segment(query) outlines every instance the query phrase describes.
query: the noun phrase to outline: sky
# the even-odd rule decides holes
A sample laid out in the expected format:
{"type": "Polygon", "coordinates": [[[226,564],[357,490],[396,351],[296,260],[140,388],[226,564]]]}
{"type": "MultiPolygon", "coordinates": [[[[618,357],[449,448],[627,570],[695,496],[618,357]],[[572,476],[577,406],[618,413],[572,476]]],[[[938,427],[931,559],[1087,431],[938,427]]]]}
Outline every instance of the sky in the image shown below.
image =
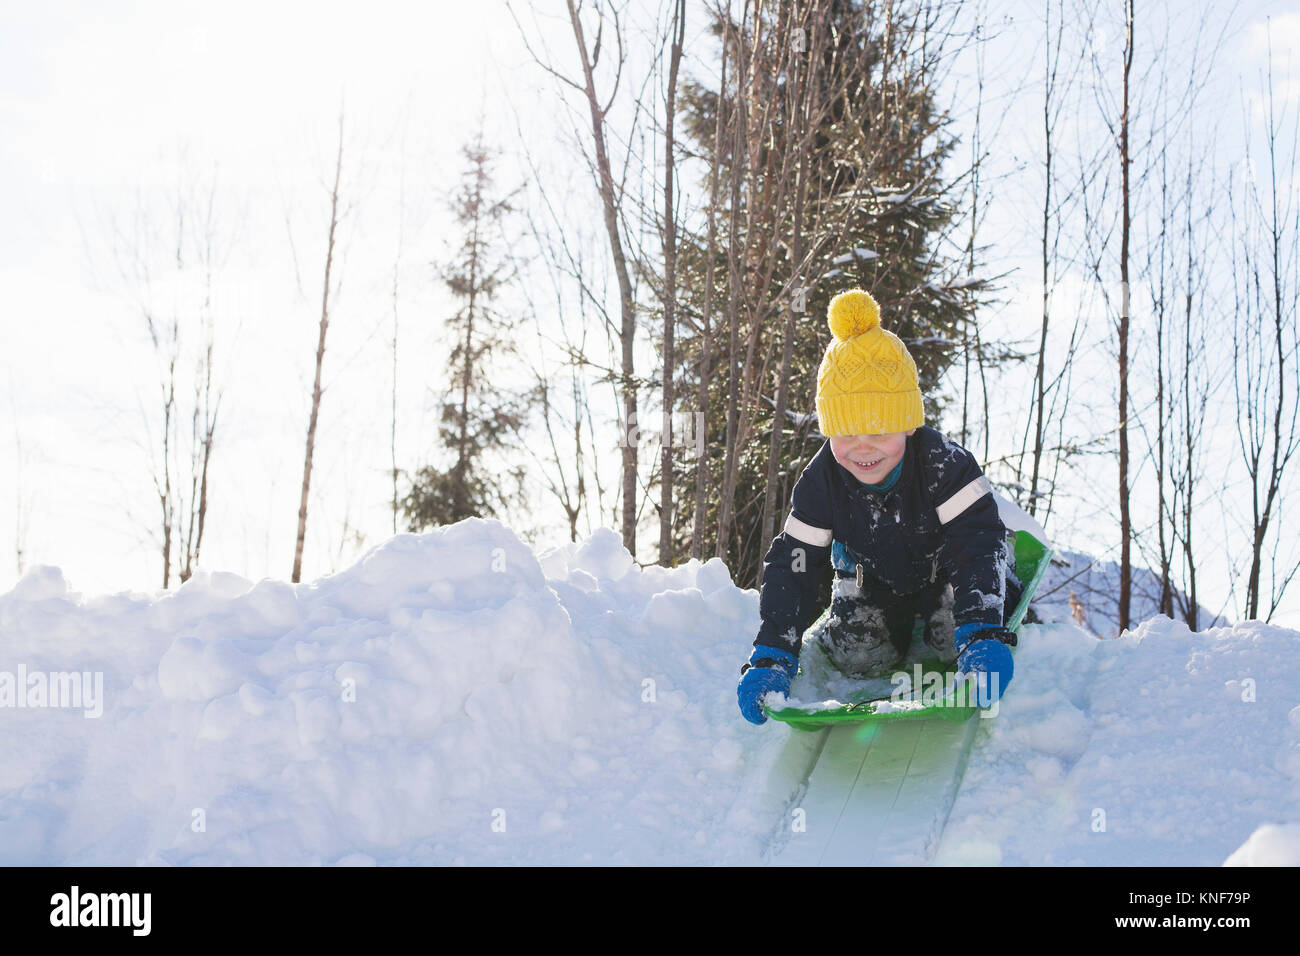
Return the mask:
{"type": "MultiPolygon", "coordinates": [[[[159,586],[158,501],[151,464],[158,456],[159,371],[143,314],[193,316],[206,295],[216,327],[216,368],[224,390],[202,566],[258,577],[289,578],[319,317],[330,182],[342,115],[344,155],[338,263],[308,527],[304,581],[343,568],[391,533],[389,453],[393,320],[401,340],[397,377],[399,467],[411,468],[436,454],[436,403],[446,351],[437,324],[451,307],[432,270],[455,241],[446,200],[464,165],[458,151],[482,122],[489,141],[502,146],[501,181],[516,185],[534,179],[523,146],[560,203],[573,242],[598,262],[603,253],[594,204],[567,136],[575,114],[535,64],[505,3],[376,3],[226,3],[23,4],[0,1],[0,239],[0,461],[0,590],[12,585],[22,564],[58,564],[76,589],[94,593],[159,586]],[[191,236],[211,196],[214,279],[210,288],[190,246],[177,269],[174,249],[180,195],[191,236]]],[[[1002,261],[1017,270],[995,318],[1014,336],[1035,328],[1038,290],[1024,236],[1033,206],[1011,177],[986,226],[1002,261]]],[[[1221,70],[1224,86],[1264,63],[1263,20],[1272,15],[1274,54],[1297,50],[1300,16],[1283,3],[1240,4],[1221,70]]],[[[574,68],[561,3],[515,7],[537,51],[566,72],[574,68]]],[[[1095,518],[1098,495],[1060,518],[1078,546],[1102,549],[1113,532],[1095,518]]],[[[1008,116],[994,156],[1013,174],[1032,152],[1031,126],[1008,116]]],[[[705,74],[711,45],[698,34],[703,9],[692,4],[687,70],[705,74]]],[[[539,492],[534,535],[541,542],[568,537],[539,492]]],[[[987,68],[1008,84],[1029,68],[995,49],[987,68]]],[[[1275,90],[1294,105],[1300,92],[1300,72],[1290,65],[1275,75],[1275,90]]],[[[1100,461],[1082,484],[1105,488],[1114,466],[1100,461]]],[[[518,315],[554,296],[539,280],[518,315]]],[[[655,7],[638,4],[632,18],[639,28],[653,24],[655,7]]],[[[1013,50],[1031,47],[1010,22],[1004,42],[1013,50]]],[[[1025,22],[1038,5],[1021,3],[1010,13],[1025,22]]],[[[653,532],[646,531],[641,560],[653,560],[653,532]]],[[[1295,600],[1276,623],[1300,622],[1295,600]]],[[[1203,4],[1207,16],[1225,14],[1232,6],[1203,4]]],[[[639,368],[651,367],[649,344],[639,351],[639,368]]]]}

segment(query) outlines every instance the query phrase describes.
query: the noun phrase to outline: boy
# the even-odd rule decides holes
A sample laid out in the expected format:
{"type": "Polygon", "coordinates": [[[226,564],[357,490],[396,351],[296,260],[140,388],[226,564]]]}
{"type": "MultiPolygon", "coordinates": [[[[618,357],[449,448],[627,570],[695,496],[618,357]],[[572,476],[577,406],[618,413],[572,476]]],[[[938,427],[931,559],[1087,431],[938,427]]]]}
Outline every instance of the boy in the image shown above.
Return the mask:
{"type": "Polygon", "coordinates": [[[1016,637],[1003,626],[1004,608],[1014,606],[1019,585],[1008,577],[1007,537],[987,480],[972,454],[925,425],[915,363],[899,338],[880,327],[878,303],[866,292],[855,288],[834,297],[827,315],[833,336],[818,374],[816,405],[821,431],[828,439],[793,486],[791,513],[766,554],[760,597],[761,624],[752,655],[743,668],[737,696],[744,718],[759,725],[767,719],[759,706],[767,693],[787,693],[797,669],[802,629],[811,614],[827,560],[835,566],[830,616],[817,636],[833,663],[848,674],[877,673],[900,661],[910,643],[915,613],[925,621],[925,643],[944,660],[957,660],[959,671],[987,674],[981,704],[996,701],[1012,677],[1011,645],[1016,637]]]}

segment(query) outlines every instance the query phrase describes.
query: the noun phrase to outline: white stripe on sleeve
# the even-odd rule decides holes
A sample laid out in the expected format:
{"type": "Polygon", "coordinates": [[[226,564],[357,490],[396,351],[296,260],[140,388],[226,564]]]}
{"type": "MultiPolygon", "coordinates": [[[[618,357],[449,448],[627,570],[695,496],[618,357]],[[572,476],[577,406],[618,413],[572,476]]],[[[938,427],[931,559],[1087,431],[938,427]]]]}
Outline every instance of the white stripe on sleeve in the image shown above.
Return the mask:
{"type": "Polygon", "coordinates": [[[965,486],[936,509],[941,523],[946,524],[953,520],[966,510],[984,495],[992,493],[991,485],[985,476],[981,476],[965,486]]]}
{"type": "Polygon", "coordinates": [[[821,529],[808,524],[795,517],[791,511],[786,520],[783,531],[793,537],[814,546],[823,547],[830,545],[833,537],[833,529],[821,529]]]}

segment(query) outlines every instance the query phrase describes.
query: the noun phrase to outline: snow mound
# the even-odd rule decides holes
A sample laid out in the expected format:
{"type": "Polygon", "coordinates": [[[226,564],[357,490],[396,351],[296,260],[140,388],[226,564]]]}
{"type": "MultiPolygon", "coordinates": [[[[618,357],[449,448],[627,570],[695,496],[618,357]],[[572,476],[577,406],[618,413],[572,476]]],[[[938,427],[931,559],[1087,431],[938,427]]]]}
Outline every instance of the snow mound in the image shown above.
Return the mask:
{"type": "Polygon", "coordinates": [[[995,718],[981,721],[963,785],[945,831],[938,862],[1055,865],[1216,865],[1235,852],[1252,856],[1254,842],[1285,844],[1270,829],[1256,839],[1251,832],[1279,818],[1300,820],[1300,661],[1294,653],[1300,633],[1256,622],[1192,633],[1183,623],[1156,616],[1116,640],[1098,640],[1073,625],[1025,626],[1016,658],[1016,677],[995,718]]]}
{"type": "Polygon", "coordinates": [[[721,561],[640,570],[611,531],[538,557],[501,523],[473,519],[424,534],[398,534],[346,570],[304,586],[200,572],[172,593],[84,600],[69,591],[58,568],[36,568],[0,600],[0,670],[15,675],[100,674],[102,717],[85,708],[40,706],[30,698],[0,709],[8,746],[0,772],[0,862],[11,864],[313,864],[546,862],[651,863],[670,857],[683,863],[755,858],[766,821],[727,821],[744,781],[777,739],[737,720],[734,681],[758,626],[756,593],[735,588],[721,561]]]}
{"type": "Polygon", "coordinates": [[[1256,829],[1242,846],[1232,853],[1224,863],[1225,866],[1300,866],[1300,823],[1266,824],[1256,829]]]}
{"type": "MultiPolygon", "coordinates": [[[[202,571],[174,591],[87,597],[72,590],[58,567],[36,567],[0,600],[0,727],[7,744],[0,770],[0,863],[50,865],[197,864],[757,864],[770,859],[818,752],[818,735],[744,723],[736,707],[735,684],[759,625],[757,592],[737,588],[721,560],[641,569],[609,530],[537,555],[497,521],[472,519],[422,534],[397,535],[342,571],[303,586],[202,571]]],[[[1069,622],[1024,627],[1013,684],[994,718],[979,721],[966,775],[937,855],[941,863],[1292,864],[1300,812],[1300,633],[1255,622],[1197,633],[1165,618],[1153,618],[1117,640],[1100,640],[1069,622]]]]}

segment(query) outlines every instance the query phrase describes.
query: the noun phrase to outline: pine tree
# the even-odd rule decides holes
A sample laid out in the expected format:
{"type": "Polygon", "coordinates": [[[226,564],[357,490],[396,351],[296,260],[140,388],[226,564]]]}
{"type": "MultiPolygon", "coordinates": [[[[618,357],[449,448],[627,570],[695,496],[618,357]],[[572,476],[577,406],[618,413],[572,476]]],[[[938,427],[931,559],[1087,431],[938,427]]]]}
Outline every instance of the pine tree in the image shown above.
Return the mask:
{"type": "Polygon", "coordinates": [[[481,132],[474,143],[461,149],[467,166],[451,205],[464,236],[453,258],[439,269],[442,281],[461,306],[447,319],[446,327],[453,344],[447,361],[447,383],[441,403],[440,440],[451,461],[444,469],[428,464],[417,471],[402,505],[411,530],[452,523],[468,517],[497,517],[522,494],[523,465],[503,471],[489,469],[484,456],[505,449],[524,424],[528,396],[505,385],[502,373],[517,354],[510,336],[510,325],[495,309],[496,295],[512,276],[508,261],[493,251],[493,242],[504,242],[501,226],[513,210],[508,197],[496,198],[491,166],[495,155],[484,146],[481,132]]]}
{"type": "MultiPolygon", "coordinates": [[[[928,424],[936,424],[946,402],[939,385],[987,284],[965,275],[964,263],[943,253],[940,238],[957,213],[941,168],[956,144],[933,97],[933,54],[924,50],[919,29],[896,0],[824,0],[800,15],[823,17],[802,61],[782,53],[795,28],[785,7],[745,26],[715,22],[714,33],[729,45],[729,60],[743,55],[756,64],[745,108],[757,114],[766,102],[782,102],[795,70],[803,70],[816,121],[806,169],[810,180],[800,222],[811,257],[803,271],[791,259],[796,191],[779,187],[775,179],[790,172],[766,157],[780,155],[790,119],[778,110],[769,125],[738,147],[724,134],[718,156],[713,149],[719,108],[724,126],[731,126],[742,110],[733,85],[720,92],[689,82],[684,90],[684,124],[691,149],[720,168],[720,182],[728,182],[735,162],[748,167],[740,191],[719,190],[718,222],[727,223],[736,196],[738,254],[743,265],[740,353],[727,358],[728,343],[719,330],[711,364],[705,448],[711,454],[708,513],[715,516],[720,508],[718,476],[728,435],[729,360],[740,371],[750,355],[762,374],[751,430],[736,454],[732,536],[724,556],[741,586],[754,586],[769,541],[762,537],[760,516],[766,489],[766,470],[781,346],[785,289],[797,294],[802,315],[796,323],[791,355],[789,408],[783,422],[777,500],[784,509],[797,476],[821,442],[813,412],[817,372],[829,335],[824,316],[831,297],[854,285],[869,290],[881,305],[883,325],[906,341],[918,365],[928,424]],[[766,299],[755,296],[750,277],[771,265],[766,299]],[[807,66],[813,57],[822,58],[815,71],[807,66]]],[[[701,315],[707,250],[701,235],[683,235],[679,273],[685,314],[701,315]]],[[[700,366],[698,338],[684,337],[679,350],[684,412],[692,413],[700,366]]],[[[714,267],[714,302],[728,302],[728,233],[720,228],[714,267]]],[[[689,551],[692,507],[682,506],[675,526],[678,554],[689,551]]],[[[677,487],[693,487],[696,460],[682,457],[677,487]]],[[[721,331],[724,308],[714,307],[713,326],[721,331]]]]}

